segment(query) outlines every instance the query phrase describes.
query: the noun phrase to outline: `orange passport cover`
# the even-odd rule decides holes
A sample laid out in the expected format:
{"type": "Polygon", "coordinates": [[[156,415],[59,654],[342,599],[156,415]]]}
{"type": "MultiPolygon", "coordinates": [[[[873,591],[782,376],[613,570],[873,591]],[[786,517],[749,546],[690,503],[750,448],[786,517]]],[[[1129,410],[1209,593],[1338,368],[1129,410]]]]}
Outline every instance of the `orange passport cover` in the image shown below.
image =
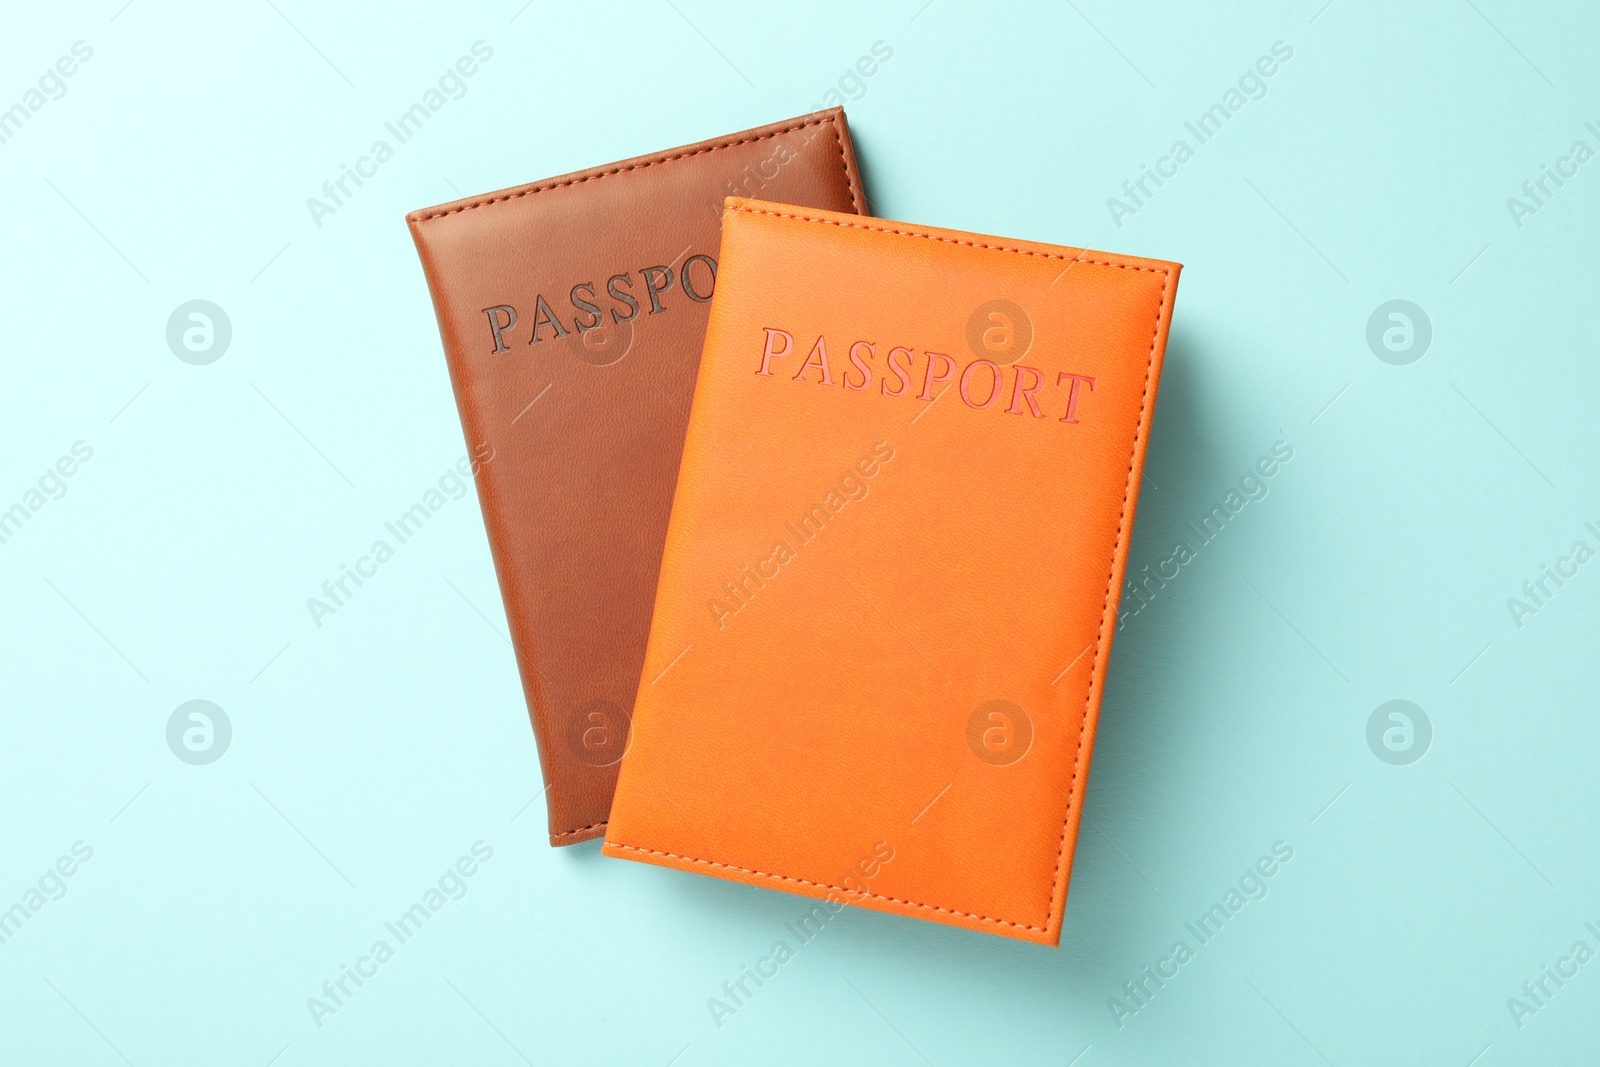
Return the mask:
{"type": "Polygon", "coordinates": [[[603,849],[608,854],[822,898],[830,910],[849,904],[1057,945],[1130,534],[1180,265],[729,197],[724,211],[720,268],[667,537],[634,721],[603,849]]]}

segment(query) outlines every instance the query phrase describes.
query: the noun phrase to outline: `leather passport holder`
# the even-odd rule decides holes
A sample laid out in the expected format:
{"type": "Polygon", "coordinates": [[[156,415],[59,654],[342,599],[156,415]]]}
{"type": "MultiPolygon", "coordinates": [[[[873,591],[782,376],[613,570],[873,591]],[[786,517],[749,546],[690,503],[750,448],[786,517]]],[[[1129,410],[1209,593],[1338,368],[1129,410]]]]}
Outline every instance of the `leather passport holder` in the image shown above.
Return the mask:
{"type": "Polygon", "coordinates": [[[603,852],[820,898],[815,922],[847,903],[1057,945],[1136,502],[1179,265],[730,197],[724,215],[719,277],[675,497],[633,727],[603,852]]]}
{"type": "Polygon", "coordinates": [[[731,192],[759,193],[818,208],[860,212],[863,195],[843,112],[838,108],[716,139],[414,212],[407,216],[432,296],[465,436],[472,455],[493,457],[477,466],[477,485],[513,644],[540,752],[553,846],[599,837],[605,828],[619,761],[626,749],[675,479],[715,280],[723,199],[731,192]]]}

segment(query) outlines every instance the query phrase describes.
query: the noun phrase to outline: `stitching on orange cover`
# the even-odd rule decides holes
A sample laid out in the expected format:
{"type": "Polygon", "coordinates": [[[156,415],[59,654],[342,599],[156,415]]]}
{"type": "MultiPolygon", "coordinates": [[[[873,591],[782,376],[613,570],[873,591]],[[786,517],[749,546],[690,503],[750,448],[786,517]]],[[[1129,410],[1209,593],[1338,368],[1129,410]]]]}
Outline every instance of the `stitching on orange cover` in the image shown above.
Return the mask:
{"type": "Polygon", "coordinates": [[[579,184],[616,174],[645,169],[658,164],[708,153],[725,148],[762,141],[801,129],[826,123],[832,125],[840,147],[841,163],[853,203],[858,205],[855,183],[850,180],[849,169],[845,162],[843,142],[833,116],[826,118],[794,124],[756,137],[723,142],[688,152],[658,157],[624,167],[620,167],[583,177],[537,186],[504,196],[500,196],[474,202],[442,211],[414,217],[410,220],[413,224],[562,187],[579,184]]]}
{"type": "Polygon", "coordinates": [[[960,916],[966,918],[1045,933],[1045,928],[961,911],[872,893],[863,894],[839,886],[765,872],[673,853],[627,845],[615,842],[608,842],[612,847],[670,858],[773,879],[832,890],[854,896],[862,895],[899,904],[960,916]]]}
{"type": "Polygon", "coordinates": [[[1170,271],[1165,268],[1145,267],[1111,261],[1096,260],[1034,251],[1005,245],[983,244],[976,242],[959,240],[923,232],[865,225],[853,222],[818,218],[803,214],[779,212],[739,205],[728,210],[865,230],[893,235],[926,239],[968,247],[1009,252],[1041,258],[1096,265],[1170,276],[1170,271]]]}
{"type": "Polygon", "coordinates": [[[1090,670],[1090,683],[1086,692],[1083,725],[1080,729],[1072,776],[1067,793],[1068,805],[1064,818],[1054,877],[1047,906],[1047,920],[1054,917],[1056,895],[1064,869],[1066,835],[1073,809],[1072,800],[1083,765],[1083,745],[1089,722],[1089,707],[1096,690],[1095,676],[1111,620],[1115,615],[1111,601],[1117,556],[1121,553],[1127,530],[1128,505],[1135,482],[1134,468],[1146,422],[1151,381],[1154,370],[1154,351],[1163,318],[1169,303],[1171,280],[1170,272],[1164,270],[1161,297],[1152,334],[1138,419],[1130,455],[1117,533],[1109,568],[1100,629],[1090,670]]]}
{"type": "MultiPolygon", "coordinates": [[[[1056,872],[1047,902],[1046,923],[1055,917],[1054,899],[1062,875],[1066,836],[1073,811],[1072,798],[1082,768],[1083,742],[1087,729],[1089,704],[1095,692],[1093,677],[1104,645],[1111,613],[1110,599],[1116,562],[1127,533],[1127,508],[1132,493],[1134,461],[1145,426],[1156,345],[1170,299],[1171,270],[1032,251],[1004,245],[980,244],[917,231],[899,230],[842,220],[824,219],[802,214],[771,211],[739,205],[728,210],[839,226],[1052,259],[1065,260],[1163,275],[1162,288],[1147,359],[1145,382],[1129,464],[1116,540],[1113,545],[1101,625],[1091,666],[1091,681],[1085,699],[1084,728],[1080,729],[1056,864],[1056,872]]],[[[841,887],[610,841],[612,847],[742,872],[751,875],[851,893],[841,887]]],[[[1049,928],[866,892],[869,898],[1044,933],[1049,928]]]]}

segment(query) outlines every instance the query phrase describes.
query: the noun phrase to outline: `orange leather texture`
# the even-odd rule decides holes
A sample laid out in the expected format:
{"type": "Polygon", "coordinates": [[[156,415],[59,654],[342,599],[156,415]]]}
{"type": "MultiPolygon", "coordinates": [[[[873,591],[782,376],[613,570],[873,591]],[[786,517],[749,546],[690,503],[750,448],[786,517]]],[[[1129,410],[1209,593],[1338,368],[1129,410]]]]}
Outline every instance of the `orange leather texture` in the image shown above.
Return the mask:
{"type": "Polygon", "coordinates": [[[1145,451],[1179,271],[1179,265],[729,197],[724,211],[720,269],[668,531],[635,718],[603,849],[609,854],[1037,942],[1057,945],[1145,451]]]}

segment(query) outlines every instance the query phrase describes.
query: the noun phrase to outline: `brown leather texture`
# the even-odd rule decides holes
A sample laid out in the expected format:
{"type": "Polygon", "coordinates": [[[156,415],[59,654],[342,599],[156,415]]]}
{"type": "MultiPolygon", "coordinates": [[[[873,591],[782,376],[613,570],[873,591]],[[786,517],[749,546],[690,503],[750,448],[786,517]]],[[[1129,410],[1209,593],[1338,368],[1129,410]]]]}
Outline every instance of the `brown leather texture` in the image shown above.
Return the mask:
{"type": "Polygon", "coordinates": [[[859,215],[865,202],[843,110],[837,109],[410,213],[407,218],[431,292],[468,449],[494,458],[478,466],[477,487],[543,769],[552,846],[603,836],[644,661],[661,558],[709,312],[724,197],[733,194],[859,215]]]}

